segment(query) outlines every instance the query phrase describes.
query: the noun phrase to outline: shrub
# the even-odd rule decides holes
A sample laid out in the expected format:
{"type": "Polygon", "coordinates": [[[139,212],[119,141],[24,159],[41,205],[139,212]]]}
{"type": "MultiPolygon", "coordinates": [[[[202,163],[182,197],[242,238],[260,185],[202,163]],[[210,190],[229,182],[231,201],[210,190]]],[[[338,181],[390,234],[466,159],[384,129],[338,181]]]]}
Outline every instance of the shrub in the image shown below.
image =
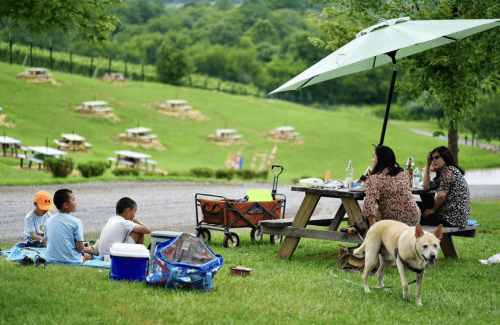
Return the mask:
{"type": "Polygon", "coordinates": [[[250,170],[236,170],[236,175],[241,178],[244,179],[251,179],[256,178],[256,174],[254,171],[250,170]]]}
{"type": "Polygon", "coordinates": [[[82,176],[87,178],[101,176],[105,171],[107,167],[107,163],[105,162],[94,161],[90,161],[86,163],[80,163],[77,165],[77,169],[82,173],[82,176]]]}
{"type": "Polygon", "coordinates": [[[269,172],[270,171],[261,171],[256,173],[256,178],[259,178],[263,180],[267,180],[269,172]]]}
{"type": "Polygon", "coordinates": [[[219,179],[225,179],[230,180],[232,179],[235,172],[235,170],[229,169],[218,169],[220,170],[216,170],[215,175],[216,178],[219,179]]]}
{"type": "Polygon", "coordinates": [[[63,178],[68,176],[72,171],[73,170],[74,162],[70,159],[72,158],[65,157],[67,158],[53,158],[49,157],[44,159],[45,163],[45,164],[50,172],[52,173],[54,177],[59,177],[63,178]]]}
{"type": "Polygon", "coordinates": [[[199,167],[197,168],[193,168],[191,169],[191,173],[200,178],[208,178],[213,177],[214,173],[215,172],[211,169],[206,167],[199,167]]]}
{"type": "Polygon", "coordinates": [[[113,169],[112,172],[115,176],[128,176],[130,175],[135,176],[139,176],[139,170],[135,169],[127,168],[128,169],[116,168],[118,169],[113,169]]]}
{"type": "Polygon", "coordinates": [[[159,172],[151,171],[144,171],[143,174],[143,176],[153,177],[156,176],[164,176],[164,174],[159,172]]]}
{"type": "Polygon", "coordinates": [[[168,173],[168,176],[178,176],[176,177],[183,176],[192,176],[192,173],[188,171],[173,171],[168,173]]]}

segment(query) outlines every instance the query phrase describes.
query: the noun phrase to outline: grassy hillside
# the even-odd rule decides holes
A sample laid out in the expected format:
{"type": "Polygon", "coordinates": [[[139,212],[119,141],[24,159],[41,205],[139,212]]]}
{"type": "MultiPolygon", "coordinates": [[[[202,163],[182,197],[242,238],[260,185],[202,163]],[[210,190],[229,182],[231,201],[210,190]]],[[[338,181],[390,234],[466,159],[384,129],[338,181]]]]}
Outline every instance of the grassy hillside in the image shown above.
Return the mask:
{"type": "MultiPolygon", "coordinates": [[[[54,147],[53,140],[60,138],[61,133],[75,133],[85,137],[93,146],[92,155],[73,153],[68,154],[78,163],[93,160],[105,161],[107,157],[114,157],[115,150],[133,150],[149,154],[158,162],[158,167],[168,171],[187,171],[194,167],[222,168],[226,157],[230,149],[234,152],[242,150],[245,162],[244,167],[248,170],[254,150],[268,153],[275,144],[267,139],[267,132],[277,126],[290,125],[295,126],[304,141],[302,145],[279,143],[275,163],[284,165],[285,169],[279,181],[289,182],[294,178],[305,176],[323,177],[326,170],[331,170],[333,178],[342,178],[349,159],[353,159],[355,174],[361,174],[368,165],[374,149],[372,143],[378,143],[382,121],[367,114],[365,110],[353,108],[334,111],[317,110],[283,101],[232,95],[197,89],[190,89],[148,82],[128,82],[123,85],[111,84],[79,76],[52,72],[57,84],[32,84],[16,78],[17,73],[23,71],[24,67],[0,63],[0,105],[7,116],[6,121],[16,126],[10,127],[0,126],[0,133],[21,140],[24,146],[44,146],[48,137],[50,146],[54,147]],[[127,146],[112,139],[127,129],[139,125],[151,128],[166,149],[161,151],[127,146]],[[182,120],[161,114],[145,104],[154,102],[159,103],[168,99],[185,99],[196,110],[208,117],[209,121],[182,120]],[[114,122],[104,118],[77,115],[74,106],[90,100],[106,100],[121,120],[114,122]],[[207,142],[203,139],[217,128],[236,128],[243,136],[244,144],[229,149],[207,142]]],[[[423,166],[427,151],[446,142],[412,133],[406,130],[419,124],[415,123],[389,121],[385,144],[394,149],[400,163],[404,164],[408,156],[414,156],[417,166],[423,166]]],[[[50,173],[13,169],[20,164],[16,159],[0,158],[0,185],[61,182],[53,179],[50,173]]],[[[500,157],[479,149],[462,146],[460,150],[460,164],[466,169],[494,167],[500,166],[500,157]]],[[[71,176],[63,182],[83,181],[81,176],[71,176]]],[[[116,179],[108,170],[99,180],[116,179]]]]}

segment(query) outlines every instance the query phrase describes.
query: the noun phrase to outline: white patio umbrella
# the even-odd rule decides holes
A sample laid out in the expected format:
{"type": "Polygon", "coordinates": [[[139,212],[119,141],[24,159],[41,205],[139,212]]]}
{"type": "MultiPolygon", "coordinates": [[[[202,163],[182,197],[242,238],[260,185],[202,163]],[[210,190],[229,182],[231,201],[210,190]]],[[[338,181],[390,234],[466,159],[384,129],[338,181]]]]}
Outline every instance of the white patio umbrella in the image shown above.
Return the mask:
{"type": "Polygon", "coordinates": [[[383,144],[398,67],[397,60],[426,50],[458,41],[464,38],[500,25],[500,19],[452,20],[411,21],[409,17],[387,20],[381,19],[379,23],[364,30],[357,34],[355,39],[273,91],[269,94],[291,90],[297,90],[324,81],[367,70],[373,69],[382,65],[392,62],[394,66],[388,101],[379,145],[383,144]]]}

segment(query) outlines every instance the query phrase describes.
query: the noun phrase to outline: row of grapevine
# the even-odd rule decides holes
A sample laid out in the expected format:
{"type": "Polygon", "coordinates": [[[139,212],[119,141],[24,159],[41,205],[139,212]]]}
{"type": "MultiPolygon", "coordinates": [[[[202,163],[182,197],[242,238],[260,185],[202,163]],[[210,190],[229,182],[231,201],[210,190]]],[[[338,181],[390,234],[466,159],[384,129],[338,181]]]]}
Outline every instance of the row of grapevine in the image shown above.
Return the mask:
{"type": "MultiPolygon", "coordinates": [[[[55,71],[70,73],[99,78],[109,72],[119,72],[124,73],[126,77],[135,80],[156,81],[156,68],[152,65],[144,65],[129,63],[119,60],[111,60],[101,57],[90,57],[62,52],[53,52],[51,61],[50,50],[37,47],[33,47],[32,49],[28,46],[12,44],[12,63],[25,66],[42,67],[48,68],[55,71]]],[[[236,94],[260,96],[266,96],[258,88],[253,85],[249,85],[223,81],[217,78],[208,77],[200,75],[193,74],[182,80],[184,86],[215,90],[236,94]]],[[[10,45],[5,42],[0,42],[0,61],[7,62],[11,62],[10,45]]]]}

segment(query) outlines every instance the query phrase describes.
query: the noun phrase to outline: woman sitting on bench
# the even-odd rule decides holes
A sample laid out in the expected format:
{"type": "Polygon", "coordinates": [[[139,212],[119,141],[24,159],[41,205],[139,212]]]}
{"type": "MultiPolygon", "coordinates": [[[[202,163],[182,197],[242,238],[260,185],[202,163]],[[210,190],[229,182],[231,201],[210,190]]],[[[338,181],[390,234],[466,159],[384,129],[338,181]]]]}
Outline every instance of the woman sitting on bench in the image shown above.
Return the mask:
{"type": "Polygon", "coordinates": [[[403,170],[396,161],[395,154],[391,148],[384,146],[377,146],[375,152],[371,161],[372,175],[367,178],[364,185],[366,192],[366,197],[363,209],[363,214],[372,226],[376,221],[377,212],[380,211],[382,220],[396,220],[411,226],[415,226],[419,223],[421,212],[411,192],[411,181],[409,173],[403,170]]]}
{"type": "Polygon", "coordinates": [[[435,200],[435,204],[433,208],[426,210],[423,214],[421,224],[432,225],[438,225],[460,227],[466,227],[470,214],[470,198],[468,185],[464,177],[465,172],[457,164],[452,154],[448,148],[441,146],[428,153],[427,158],[427,171],[424,176],[423,188],[427,190],[436,190],[437,194],[435,200]],[[430,164],[436,172],[436,176],[433,181],[430,181],[430,164]]]}

